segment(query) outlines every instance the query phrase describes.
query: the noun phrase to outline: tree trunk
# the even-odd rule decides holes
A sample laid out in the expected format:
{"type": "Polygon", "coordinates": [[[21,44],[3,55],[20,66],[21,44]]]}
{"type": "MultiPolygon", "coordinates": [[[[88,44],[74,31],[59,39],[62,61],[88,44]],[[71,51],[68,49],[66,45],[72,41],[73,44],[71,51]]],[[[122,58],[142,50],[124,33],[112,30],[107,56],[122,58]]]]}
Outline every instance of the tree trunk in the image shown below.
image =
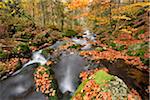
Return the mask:
{"type": "Polygon", "coordinates": [[[112,30],[112,23],[111,25],[112,19],[112,11],[111,13],[112,9],[112,4],[111,6],[112,1],[110,0],[110,7],[109,5],[110,13],[109,19],[110,21],[110,27],[112,30]]]}
{"type": "Polygon", "coordinates": [[[41,24],[42,22],[42,27],[46,26],[45,25],[45,12],[44,1],[42,0],[40,1],[41,5],[42,14],[41,18],[42,19],[41,22],[42,20],[41,24]]]}
{"type": "Polygon", "coordinates": [[[32,7],[33,5],[32,12],[32,16],[34,20],[35,14],[35,8],[34,10],[35,6],[34,0],[32,0],[32,7]]]}

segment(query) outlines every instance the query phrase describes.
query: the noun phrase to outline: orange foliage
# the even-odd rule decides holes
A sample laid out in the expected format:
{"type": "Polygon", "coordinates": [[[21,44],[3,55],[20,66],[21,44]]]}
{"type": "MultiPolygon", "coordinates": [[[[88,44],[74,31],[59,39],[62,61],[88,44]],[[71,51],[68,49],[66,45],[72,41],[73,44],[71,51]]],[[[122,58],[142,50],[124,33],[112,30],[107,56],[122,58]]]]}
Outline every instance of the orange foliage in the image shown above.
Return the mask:
{"type": "Polygon", "coordinates": [[[120,37],[116,39],[115,38],[114,43],[116,43],[124,45],[129,46],[134,44],[143,43],[143,40],[134,39],[130,34],[124,33],[125,34],[121,34],[117,37],[120,37]]]}
{"type": "Polygon", "coordinates": [[[99,99],[104,100],[112,100],[111,97],[111,93],[107,92],[101,92],[101,90],[100,85],[96,84],[97,83],[93,80],[89,80],[81,91],[82,92],[73,97],[73,100],[93,100],[91,99],[95,98],[95,100],[101,100],[99,99]],[[83,93],[84,91],[85,95],[83,97],[83,99],[81,95],[81,94],[82,93],[83,93]]]}
{"type": "Polygon", "coordinates": [[[136,65],[143,66],[143,64],[140,59],[139,57],[131,56],[129,56],[120,51],[117,51],[110,48],[108,48],[107,51],[103,51],[103,52],[93,50],[89,51],[82,51],[81,50],[80,55],[85,56],[90,56],[92,60],[96,60],[103,59],[111,60],[120,59],[118,58],[123,59],[124,59],[126,63],[136,65]]]}
{"type": "Polygon", "coordinates": [[[40,91],[45,94],[48,94],[50,96],[55,96],[55,94],[56,90],[54,90],[51,86],[51,82],[53,81],[49,79],[50,77],[48,73],[46,73],[47,69],[45,67],[41,66],[39,68],[38,66],[36,73],[34,74],[34,78],[36,86],[36,91],[40,91]]]}
{"type": "Polygon", "coordinates": [[[79,8],[83,8],[87,6],[91,0],[72,0],[72,1],[69,5],[68,3],[68,7],[70,10],[74,10],[79,8]]]}
{"type": "Polygon", "coordinates": [[[81,77],[83,82],[84,81],[90,77],[93,77],[94,73],[95,73],[100,70],[102,70],[106,72],[110,72],[109,71],[107,68],[97,68],[93,70],[84,71],[80,73],[80,79],[81,77]]]}

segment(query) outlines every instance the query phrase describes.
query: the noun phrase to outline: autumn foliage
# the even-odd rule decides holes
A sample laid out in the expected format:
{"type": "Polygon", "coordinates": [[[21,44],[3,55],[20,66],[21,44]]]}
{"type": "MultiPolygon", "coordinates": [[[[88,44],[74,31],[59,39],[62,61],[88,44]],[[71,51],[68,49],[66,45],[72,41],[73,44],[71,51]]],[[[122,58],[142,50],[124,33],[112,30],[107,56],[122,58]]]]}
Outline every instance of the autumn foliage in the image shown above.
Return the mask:
{"type": "Polygon", "coordinates": [[[53,78],[49,75],[50,74],[46,72],[48,71],[45,67],[41,66],[39,67],[38,67],[34,75],[35,82],[36,86],[36,90],[37,92],[40,91],[45,94],[49,96],[55,96],[56,90],[55,90],[51,87],[51,83],[53,78]]]}

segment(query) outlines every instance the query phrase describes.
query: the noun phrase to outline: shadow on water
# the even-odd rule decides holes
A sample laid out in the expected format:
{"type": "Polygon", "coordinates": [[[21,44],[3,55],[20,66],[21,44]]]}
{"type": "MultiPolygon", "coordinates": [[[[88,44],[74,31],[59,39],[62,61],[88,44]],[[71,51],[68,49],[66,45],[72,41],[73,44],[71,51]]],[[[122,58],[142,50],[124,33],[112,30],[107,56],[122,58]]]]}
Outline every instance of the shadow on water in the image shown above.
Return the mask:
{"type": "Polygon", "coordinates": [[[136,66],[126,64],[124,60],[120,59],[117,60],[113,62],[111,62],[107,60],[101,60],[100,62],[100,66],[104,66],[107,67],[110,72],[110,74],[116,75],[117,76],[123,80],[127,85],[130,89],[133,88],[141,95],[142,99],[143,100],[148,100],[149,95],[147,95],[149,94],[145,91],[149,84],[149,73],[145,71],[142,71],[136,68],[134,67],[136,66]]]}

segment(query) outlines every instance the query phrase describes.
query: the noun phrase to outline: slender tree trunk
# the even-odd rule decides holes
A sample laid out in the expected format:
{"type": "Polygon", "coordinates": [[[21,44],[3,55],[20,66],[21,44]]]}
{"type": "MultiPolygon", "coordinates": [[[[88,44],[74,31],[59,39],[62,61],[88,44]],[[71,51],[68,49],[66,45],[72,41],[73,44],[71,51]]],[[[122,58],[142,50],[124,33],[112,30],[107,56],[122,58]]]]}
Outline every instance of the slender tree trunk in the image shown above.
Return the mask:
{"type": "Polygon", "coordinates": [[[40,1],[41,5],[42,15],[41,17],[42,21],[42,27],[46,26],[45,25],[45,12],[44,1],[42,0],[40,1]]]}
{"type": "Polygon", "coordinates": [[[35,5],[34,0],[32,0],[32,7],[33,5],[32,12],[32,16],[34,20],[35,14],[35,5]]]}
{"type": "Polygon", "coordinates": [[[135,3],[138,1],[134,0],[134,4],[135,3]]]}
{"type": "Polygon", "coordinates": [[[118,9],[120,6],[120,0],[118,0],[118,9]]]}
{"type": "Polygon", "coordinates": [[[112,23],[111,25],[112,19],[112,3],[111,5],[112,1],[110,0],[110,6],[109,4],[110,14],[109,18],[110,22],[110,27],[112,30],[112,23]]]}

